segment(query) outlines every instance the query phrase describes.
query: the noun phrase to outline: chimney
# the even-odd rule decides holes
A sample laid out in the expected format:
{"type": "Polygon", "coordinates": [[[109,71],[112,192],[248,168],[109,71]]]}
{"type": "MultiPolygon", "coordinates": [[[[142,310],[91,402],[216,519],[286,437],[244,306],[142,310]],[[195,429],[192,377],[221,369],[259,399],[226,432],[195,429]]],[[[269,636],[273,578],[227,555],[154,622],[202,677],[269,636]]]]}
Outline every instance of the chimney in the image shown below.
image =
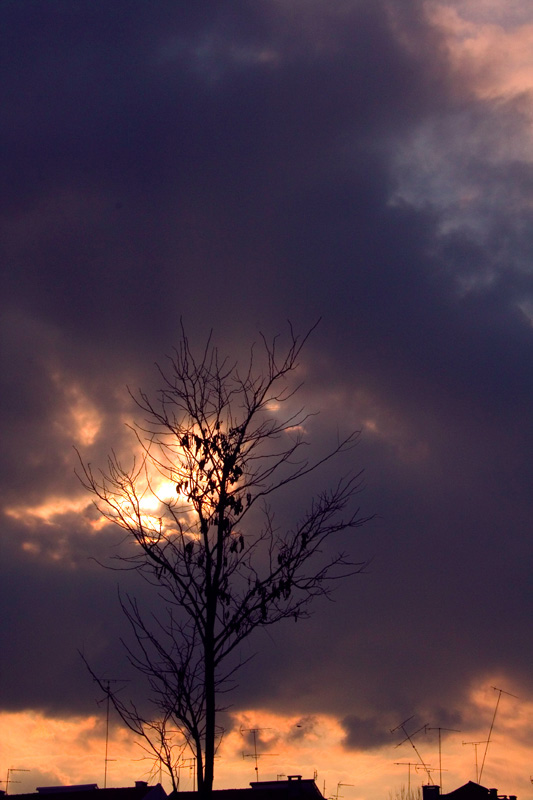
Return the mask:
{"type": "Polygon", "coordinates": [[[138,789],[146,789],[148,786],[148,782],[146,781],[138,780],[140,781],[135,781],[135,788],[138,789]]]}
{"type": "Polygon", "coordinates": [[[437,800],[440,796],[440,786],[436,785],[423,785],[422,789],[423,791],[423,800],[437,800]]]}
{"type": "Polygon", "coordinates": [[[300,781],[302,780],[302,776],[300,775],[289,775],[287,776],[289,781],[300,781]]]}

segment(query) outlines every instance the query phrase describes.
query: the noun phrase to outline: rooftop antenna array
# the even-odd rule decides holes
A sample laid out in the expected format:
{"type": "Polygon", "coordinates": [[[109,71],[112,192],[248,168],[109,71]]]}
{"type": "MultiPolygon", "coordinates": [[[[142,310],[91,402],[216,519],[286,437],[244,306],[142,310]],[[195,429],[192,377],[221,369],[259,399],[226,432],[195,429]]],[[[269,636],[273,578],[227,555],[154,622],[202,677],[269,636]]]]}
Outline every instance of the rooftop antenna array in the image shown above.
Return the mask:
{"type": "Polygon", "coordinates": [[[271,730],[271,728],[251,729],[243,729],[241,726],[240,732],[242,736],[244,733],[248,732],[252,733],[253,739],[254,751],[253,753],[245,754],[243,751],[243,758],[252,758],[255,760],[255,764],[256,782],[260,781],[259,780],[258,759],[265,756],[276,756],[279,754],[273,753],[258,753],[257,748],[257,733],[266,730],[271,730]]]}
{"type": "Polygon", "coordinates": [[[449,729],[441,727],[428,727],[427,730],[429,731],[438,730],[439,755],[439,782],[441,794],[443,793],[442,770],[442,761],[441,738],[441,731],[452,732],[461,732],[456,729],[449,729]]]}
{"type": "Polygon", "coordinates": [[[408,722],[414,718],[414,715],[390,730],[391,734],[401,729],[406,738],[396,745],[396,748],[409,741],[417,756],[420,764],[426,772],[430,785],[432,782],[431,774],[429,769],[429,765],[426,765],[414,743],[412,737],[422,731],[427,732],[429,726],[426,724],[411,734],[408,733],[405,727],[408,722]]]}
{"type": "Polygon", "coordinates": [[[29,769],[19,768],[8,768],[6,777],[6,781],[0,781],[5,783],[6,788],[5,789],[5,795],[8,795],[9,783],[20,783],[20,781],[14,780],[10,778],[11,773],[16,772],[29,772],[29,769]]]}
{"type": "Polygon", "coordinates": [[[196,761],[196,757],[192,757],[188,758],[182,759],[182,763],[178,765],[177,769],[178,771],[178,787],[180,783],[181,769],[188,767],[190,775],[192,772],[193,779],[193,791],[196,791],[196,767],[195,769],[196,761]]]}
{"type": "Polygon", "coordinates": [[[419,766],[419,762],[394,762],[395,766],[396,765],[408,766],[408,784],[407,799],[410,800],[411,796],[411,767],[414,766],[415,768],[419,766]]]}
{"type": "MultiPolygon", "coordinates": [[[[95,678],[95,680],[105,693],[106,711],[106,725],[105,746],[104,769],[104,778],[103,789],[107,788],[107,769],[109,761],[115,761],[117,760],[108,758],[109,736],[110,703],[111,697],[111,683],[127,683],[127,681],[120,679],[110,679],[106,678],[98,679],[95,678]]],[[[99,705],[103,701],[97,701],[99,705]]]]}
{"type": "Polygon", "coordinates": [[[476,778],[476,782],[479,783],[478,759],[477,751],[478,745],[487,743],[487,739],[482,741],[461,742],[464,745],[473,745],[475,749],[475,758],[476,778]]]}
{"type": "Polygon", "coordinates": [[[337,787],[336,794],[329,800],[340,800],[344,796],[340,795],[339,796],[339,791],[340,787],[344,786],[348,786],[352,787],[355,785],[341,782],[338,782],[337,787]]]}
{"type": "Polygon", "coordinates": [[[518,699],[517,696],[498,687],[492,686],[493,689],[498,692],[498,698],[496,704],[494,713],[489,731],[488,738],[486,741],[486,745],[480,770],[479,775],[478,784],[481,780],[483,771],[486,757],[489,745],[491,738],[493,728],[502,694],[505,694],[514,697],[518,699]]]}

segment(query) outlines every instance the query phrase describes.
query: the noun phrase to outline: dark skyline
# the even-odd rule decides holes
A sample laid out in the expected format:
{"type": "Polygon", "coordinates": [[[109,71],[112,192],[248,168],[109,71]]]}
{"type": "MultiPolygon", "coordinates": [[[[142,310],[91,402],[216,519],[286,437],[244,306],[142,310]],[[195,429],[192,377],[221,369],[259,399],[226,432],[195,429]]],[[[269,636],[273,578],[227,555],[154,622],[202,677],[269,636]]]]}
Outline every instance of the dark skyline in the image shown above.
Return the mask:
{"type": "MultiPolygon", "coordinates": [[[[300,333],[322,318],[302,358],[302,400],[310,411],[309,438],[319,450],[350,428],[362,430],[352,466],[366,470],[361,512],[377,517],[349,542],[356,558],[372,560],[367,573],[341,585],[332,604],[320,604],[310,622],[284,627],[254,642],[258,655],[244,671],[232,710],[255,727],[261,719],[327,719],[340,738],[335,763],[380,765],[388,786],[401,784],[390,729],[414,713],[417,723],[459,729],[464,740],[486,738],[498,685],[521,699],[502,705],[485,769],[492,786],[523,797],[530,789],[527,755],[532,725],[525,710],[533,701],[530,636],[533,479],[533,320],[532,271],[531,10],[523,0],[502,4],[488,0],[365,0],[214,2],[7,0],[1,6],[2,290],[0,296],[2,380],[2,522],[0,538],[2,600],[0,710],[4,720],[0,769],[26,765],[22,730],[33,712],[71,725],[101,711],[77,651],[92,652],[109,675],[123,677],[116,577],[95,564],[109,555],[112,534],[99,527],[75,475],[75,446],[97,465],[111,448],[128,453],[127,423],[135,412],[125,387],[157,387],[156,369],[179,339],[180,318],[199,348],[211,329],[222,352],[241,359],[260,334],[284,336],[288,318],[300,333]]],[[[298,740],[309,770],[328,770],[308,722],[298,740]]],[[[320,484],[311,482],[283,501],[278,513],[281,524],[320,484]]],[[[38,763],[45,783],[70,773],[47,758],[38,763]]],[[[368,779],[367,800],[387,790],[383,780],[368,779]]],[[[445,781],[476,779],[460,763],[445,781]]]]}

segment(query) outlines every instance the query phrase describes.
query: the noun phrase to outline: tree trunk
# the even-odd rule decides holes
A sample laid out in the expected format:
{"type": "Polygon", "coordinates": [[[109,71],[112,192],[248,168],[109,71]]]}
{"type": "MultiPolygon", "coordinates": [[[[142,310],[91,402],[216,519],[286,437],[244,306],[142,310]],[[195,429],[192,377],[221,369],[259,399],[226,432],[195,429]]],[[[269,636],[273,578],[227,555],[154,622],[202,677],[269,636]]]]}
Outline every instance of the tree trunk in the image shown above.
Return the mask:
{"type": "Polygon", "coordinates": [[[211,794],[213,788],[216,726],[216,696],[214,650],[214,635],[217,599],[217,585],[211,587],[211,597],[207,597],[207,620],[205,642],[204,672],[205,688],[205,730],[204,753],[204,770],[202,796],[208,798],[211,794]]]}

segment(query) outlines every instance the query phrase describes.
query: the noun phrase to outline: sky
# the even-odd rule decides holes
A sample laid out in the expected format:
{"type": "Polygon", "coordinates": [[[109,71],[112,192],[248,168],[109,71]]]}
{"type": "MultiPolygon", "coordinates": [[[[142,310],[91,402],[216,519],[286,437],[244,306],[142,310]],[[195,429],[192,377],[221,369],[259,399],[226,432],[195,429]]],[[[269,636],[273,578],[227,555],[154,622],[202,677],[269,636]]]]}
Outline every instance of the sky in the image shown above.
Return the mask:
{"type": "MultiPolygon", "coordinates": [[[[181,319],[193,347],[202,348],[210,331],[220,351],[239,361],[262,334],[287,342],[288,320],[302,334],[320,320],[301,357],[299,400],[313,413],[305,429],[315,453],[325,452],[342,432],[361,430],[359,445],[349,456],[280,499],[277,518],[287,527],[316,491],[347,469],[364,469],[364,490],[356,499],[371,522],[340,543],[368,568],[339,586],[331,602],[317,602],[311,619],[257,634],[243,652],[255,656],[244,668],[224,721],[226,732],[216,765],[217,786],[246,786],[255,776],[250,729],[257,729],[260,779],[292,774],[314,777],[327,797],[379,800],[428,781],[405,729],[439,784],[439,728],[444,791],[476,779],[483,760],[482,784],[523,799],[531,795],[533,716],[532,636],[533,400],[533,12],[527,0],[224,0],[187,3],[180,0],[3,0],[0,7],[1,193],[0,396],[2,432],[0,558],[0,775],[14,794],[52,783],[104,783],[105,706],[79,655],[81,650],[107,678],[133,681],[118,640],[125,635],[116,586],[152,602],[133,577],[101,567],[118,546],[117,532],[98,524],[90,499],[75,476],[76,452],[98,466],[112,449],[127,458],[135,449],[127,426],[137,415],[127,388],[158,389],[157,368],[179,341],[181,319]]],[[[151,770],[133,737],[110,718],[107,786],[131,785],[151,770]]],[[[192,789],[190,769],[183,767],[181,786],[192,789]]]]}

